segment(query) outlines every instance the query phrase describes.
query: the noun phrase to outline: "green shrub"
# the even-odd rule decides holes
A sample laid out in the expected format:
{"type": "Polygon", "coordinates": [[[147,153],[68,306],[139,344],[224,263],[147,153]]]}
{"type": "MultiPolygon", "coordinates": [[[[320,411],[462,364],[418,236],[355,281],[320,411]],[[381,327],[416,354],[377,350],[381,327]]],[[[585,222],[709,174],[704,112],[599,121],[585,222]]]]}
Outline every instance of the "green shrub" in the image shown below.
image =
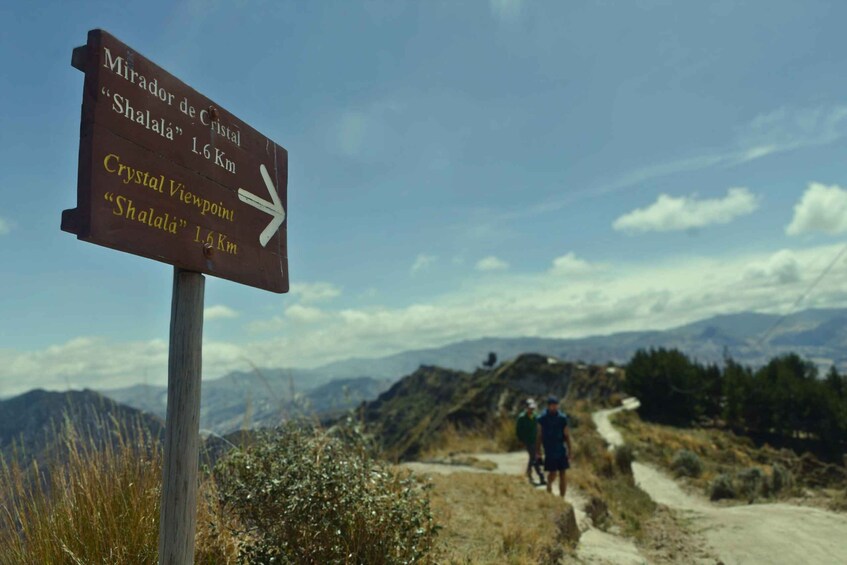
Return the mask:
{"type": "Polygon", "coordinates": [[[582,423],[581,417],[577,414],[572,413],[568,413],[568,425],[571,429],[575,429],[580,427],[582,423]]]}
{"type": "Polygon", "coordinates": [[[745,498],[754,499],[762,494],[765,487],[765,476],[762,470],[757,467],[752,467],[737,472],[738,494],[745,498]]]}
{"type": "Polygon", "coordinates": [[[711,482],[709,490],[710,498],[713,501],[725,499],[732,499],[737,497],[737,492],[731,476],[728,474],[724,473],[719,475],[711,482]]]}
{"type": "Polygon", "coordinates": [[[371,457],[364,445],[348,433],[343,440],[337,435],[288,425],[273,432],[264,432],[247,450],[233,450],[215,469],[220,496],[224,507],[236,515],[242,529],[237,533],[241,543],[239,554],[242,561],[248,563],[367,563],[371,564],[412,563],[423,561],[432,547],[436,531],[426,494],[413,478],[399,475],[371,457]]]}
{"type": "Polygon", "coordinates": [[[617,447],[614,453],[615,463],[617,467],[623,474],[632,476],[633,472],[632,469],[632,464],[635,459],[634,450],[629,444],[617,447]]]}
{"type": "Polygon", "coordinates": [[[770,481],[770,492],[775,495],[792,488],[794,483],[793,473],[784,466],[776,462],[772,467],[770,481]]]}
{"type": "Polygon", "coordinates": [[[609,511],[608,505],[600,496],[591,496],[589,503],[585,506],[584,510],[586,514],[590,519],[593,525],[598,528],[605,530],[608,525],[611,518],[609,511]]]}
{"type": "Polygon", "coordinates": [[[677,476],[685,476],[693,478],[699,477],[703,471],[703,465],[699,457],[694,452],[683,449],[676,453],[671,463],[671,467],[677,476]]]}

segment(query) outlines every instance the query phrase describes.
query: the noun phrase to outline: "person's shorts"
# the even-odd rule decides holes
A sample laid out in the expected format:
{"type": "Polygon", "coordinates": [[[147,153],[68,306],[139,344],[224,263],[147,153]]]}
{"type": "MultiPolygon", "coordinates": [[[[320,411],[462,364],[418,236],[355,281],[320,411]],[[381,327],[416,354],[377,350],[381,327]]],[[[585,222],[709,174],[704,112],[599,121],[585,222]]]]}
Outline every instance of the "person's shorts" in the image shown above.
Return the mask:
{"type": "Polygon", "coordinates": [[[556,471],[563,471],[569,469],[569,459],[566,455],[562,457],[556,458],[545,457],[544,462],[544,469],[549,472],[556,471]]]}

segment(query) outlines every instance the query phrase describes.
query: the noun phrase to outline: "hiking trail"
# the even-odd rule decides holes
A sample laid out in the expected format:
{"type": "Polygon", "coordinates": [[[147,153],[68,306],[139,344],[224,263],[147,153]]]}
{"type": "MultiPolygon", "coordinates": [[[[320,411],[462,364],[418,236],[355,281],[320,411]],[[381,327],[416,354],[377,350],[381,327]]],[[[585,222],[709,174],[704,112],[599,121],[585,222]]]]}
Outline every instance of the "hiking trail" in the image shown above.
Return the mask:
{"type": "MultiPolygon", "coordinates": [[[[719,506],[702,497],[687,493],[669,476],[654,467],[635,461],[632,468],[636,484],[658,503],[665,505],[687,519],[694,534],[704,538],[712,552],[726,565],[764,563],[775,565],[784,564],[824,564],[847,563],[847,516],[815,508],[782,503],[765,503],[736,506],[719,506]]],[[[624,443],[621,435],[610,422],[610,416],[618,412],[637,408],[639,404],[636,399],[626,399],[622,407],[594,412],[592,417],[601,436],[613,447],[619,447],[624,443]]]]}

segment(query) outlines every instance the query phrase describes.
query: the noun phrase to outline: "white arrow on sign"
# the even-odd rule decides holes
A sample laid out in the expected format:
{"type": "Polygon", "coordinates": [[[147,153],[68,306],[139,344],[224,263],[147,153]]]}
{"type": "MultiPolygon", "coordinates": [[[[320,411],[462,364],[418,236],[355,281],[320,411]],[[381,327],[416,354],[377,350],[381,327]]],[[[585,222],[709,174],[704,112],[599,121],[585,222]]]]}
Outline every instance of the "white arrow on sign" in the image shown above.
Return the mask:
{"type": "Polygon", "coordinates": [[[241,201],[251,206],[272,216],[273,218],[266,228],[259,234],[259,241],[264,248],[280,227],[286,217],[286,213],[283,207],[275,186],[264,164],[260,164],[260,172],[272,199],[272,203],[263,199],[241,188],[238,189],[238,196],[241,201]]]}

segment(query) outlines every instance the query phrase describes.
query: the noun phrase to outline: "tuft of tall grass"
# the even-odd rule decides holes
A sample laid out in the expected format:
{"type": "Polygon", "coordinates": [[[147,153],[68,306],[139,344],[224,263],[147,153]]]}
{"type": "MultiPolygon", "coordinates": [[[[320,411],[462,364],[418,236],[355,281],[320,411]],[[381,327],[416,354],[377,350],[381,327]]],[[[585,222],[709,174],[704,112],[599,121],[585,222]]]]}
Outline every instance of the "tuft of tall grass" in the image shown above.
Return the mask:
{"type": "Polygon", "coordinates": [[[542,490],[529,489],[523,477],[495,474],[461,473],[446,475],[434,474],[430,477],[433,487],[431,491],[433,514],[437,521],[444,526],[437,539],[433,557],[436,563],[482,565],[558,563],[565,559],[577,540],[572,535],[579,535],[579,531],[570,527],[575,521],[572,507],[558,497],[550,496],[542,490]]]}
{"type": "MultiPolygon", "coordinates": [[[[9,462],[3,461],[0,471],[0,565],[18,565],[24,563],[65,564],[152,564],[157,563],[159,511],[162,464],[162,451],[158,442],[142,424],[126,425],[100,419],[94,427],[98,430],[78,430],[67,417],[62,429],[54,433],[58,458],[45,464],[18,458],[9,462]]],[[[225,536],[210,531],[223,519],[201,490],[198,526],[198,563],[234,563],[234,543],[225,536]]]]}
{"type": "Polygon", "coordinates": [[[634,483],[631,469],[634,453],[630,450],[621,448],[612,453],[598,432],[588,412],[589,408],[583,405],[574,405],[570,412],[579,416],[583,424],[572,429],[572,440],[574,444],[575,454],[569,476],[576,486],[580,487],[592,500],[592,505],[596,507],[595,511],[600,519],[594,525],[607,527],[614,523],[621,527],[625,534],[638,538],[644,535],[643,524],[653,516],[656,509],[656,503],[634,483]]]}
{"type": "Polygon", "coordinates": [[[498,415],[488,427],[477,429],[463,429],[452,423],[445,426],[428,444],[419,456],[421,460],[438,459],[446,456],[461,453],[503,452],[520,451],[525,448],[517,438],[515,428],[515,419],[509,415],[498,415]]]}

